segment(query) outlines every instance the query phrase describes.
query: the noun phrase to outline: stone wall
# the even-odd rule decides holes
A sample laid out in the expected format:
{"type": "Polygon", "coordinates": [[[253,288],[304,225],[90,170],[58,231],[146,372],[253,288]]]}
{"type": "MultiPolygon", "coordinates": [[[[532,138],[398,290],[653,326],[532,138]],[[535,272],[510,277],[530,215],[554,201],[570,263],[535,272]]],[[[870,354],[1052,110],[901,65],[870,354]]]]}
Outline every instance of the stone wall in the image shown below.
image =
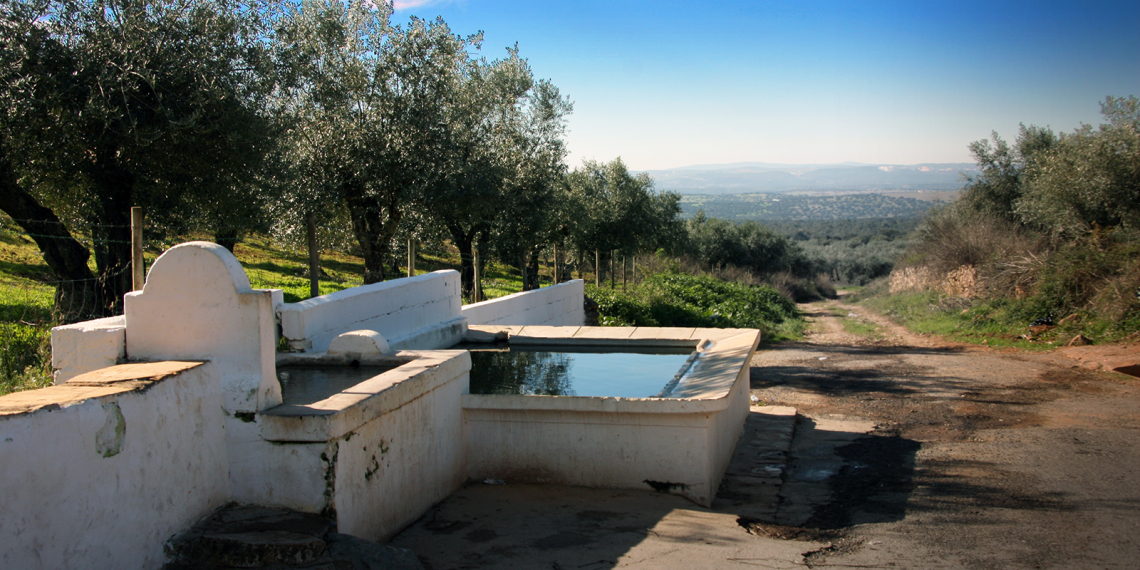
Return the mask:
{"type": "Polygon", "coordinates": [[[121,365],[74,377],[66,384],[0,397],[0,485],[4,498],[0,503],[0,568],[28,570],[67,568],[101,569],[158,568],[164,563],[163,543],[229,500],[228,480],[219,368],[210,363],[163,362],[121,365]]]}
{"type": "Polygon", "coordinates": [[[908,291],[935,290],[945,295],[958,297],[969,298],[980,296],[982,292],[976,268],[969,265],[964,265],[943,275],[938,274],[926,267],[908,267],[892,271],[890,275],[890,282],[889,291],[893,294],[908,291]]]}
{"type": "Polygon", "coordinates": [[[277,311],[281,326],[281,331],[291,350],[311,352],[326,351],[330,341],[341,333],[357,330],[371,330],[380,333],[393,349],[432,349],[450,346],[461,340],[466,325],[462,318],[459,273],[452,269],[353,288],[295,303],[286,303],[279,306],[277,311]]]}
{"type": "Polygon", "coordinates": [[[520,293],[464,306],[461,310],[469,325],[534,325],[557,326],[582,326],[585,321],[584,304],[584,280],[572,280],[561,284],[520,293]]]}

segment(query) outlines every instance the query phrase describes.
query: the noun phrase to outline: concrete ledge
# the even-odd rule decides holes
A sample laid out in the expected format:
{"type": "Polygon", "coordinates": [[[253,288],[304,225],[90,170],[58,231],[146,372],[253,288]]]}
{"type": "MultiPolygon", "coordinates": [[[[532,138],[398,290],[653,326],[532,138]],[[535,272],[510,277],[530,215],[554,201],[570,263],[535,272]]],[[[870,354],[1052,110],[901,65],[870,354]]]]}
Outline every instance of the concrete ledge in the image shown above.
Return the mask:
{"type": "Polygon", "coordinates": [[[680,381],[670,394],[672,398],[687,398],[698,399],[723,398],[727,396],[742,374],[746,382],[750,362],[760,339],[760,332],[756,330],[725,329],[726,333],[730,331],[734,333],[730,336],[726,334],[719,340],[702,342],[712,345],[703,351],[690,370],[680,381]]]}
{"type": "Polygon", "coordinates": [[[726,391],[720,398],[700,399],[656,398],[632,398],[526,395],[503,395],[463,394],[462,401],[464,409],[529,410],[559,412],[641,414],[651,415],[660,414],[714,413],[725,410],[729,404],[726,391]]]}
{"type": "Polygon", "coordinates": [[[469,331],[476,331],[494,336],[497,336],[501,333],[508,335],[516,334],[525,327],[521,325],[478,325],[469,323],[468,327],[469,331]]]}
{"type": "Polygon", "coordinates": [[[280,405],[258,414],[261,437],[268,441],[291,442],[321,442],[336,439],[389,412],[393,411],[451,381],[460,380],[466,381],[471,365],[470,354],[465,350],[442,351],[398,351],[389,355],[392,359],[407,360],[404,364],[320,401],[306,405],[280,405]]]}
{"type": "Polygon", "coordinates": [[[203,362],[163,361],[165,362],[122,364],[78,375],[65,383],[40,389],[18,392],[0,397],[0,416],[9,416],[32,413],[41,410],[54,410],[68,407],[92,399],[115,396],[120,394],[145,390],[162,380],[203,365],[203,362]]]}
{"type": "Polygon", "coordinates": [[[631,333],[629,338],[635,340],[644,340],[651,339],[658,341],[667,339],[672,340],[683,340],[687,341],[693,339],[697,328],[685,328],[681,327],[677,328],[667,327],[636,327],[631,333]]]}
{"type": "Polygon", "coordinates": [[[53,377],[56,384],[64,382],[80,374],[121,363],[126,357],[125,331],[126,327],[125,316],[115,316],[55,327],[51,331],[53,377]]]}
{"type": "Polygon", "coordinates": [[[553,339],[564,339],[573,338],[581,327],[571,326],[524,326],[521,330],[509,336],[509,342],[515,344],[543,344],[553,339]]]}

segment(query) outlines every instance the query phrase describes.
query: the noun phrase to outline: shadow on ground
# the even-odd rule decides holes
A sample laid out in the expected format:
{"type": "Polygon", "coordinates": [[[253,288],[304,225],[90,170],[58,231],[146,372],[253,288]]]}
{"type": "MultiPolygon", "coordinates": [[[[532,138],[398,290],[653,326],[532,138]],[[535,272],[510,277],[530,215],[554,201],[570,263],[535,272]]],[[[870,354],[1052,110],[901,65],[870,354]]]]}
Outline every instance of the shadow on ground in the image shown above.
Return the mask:
{"type": "Polygon", "coordinates": [[[932,348],[926,347],[809,345],[794,343],[770,349],[801,357],[780,359],[787,364],[751,368],[750,389],[757,390],[780,387],[793,390],[839,398],[874,394],[892,396],[925,395],[965,390],[974,385],[964,379],[953,377],[926,367],[909,364],[904,360],[892,357],[902,354],[911,355],[953,355],[961,351],[954,348],[932,348]]]}
{"type": "Polygon", "coordinates": [[[641,555],[649,557],[668,550],[708,544],[712,540],[727,548],[738,548],[755,539],[741,529],[731,535],[723,532],[723,525],[688,501],[676,496],[646,491],[601,490],[559,486],[522,484],[490,485],[473,483],[455,493],[395,539],[392,544],[414,550],[427,570],[482,568],[551,568],[597,570],[612,568],[635,547],[647,541],[657,543],[641,555]],[[677,518],[675,513],[690,510],[696,515],[677,518]]]}

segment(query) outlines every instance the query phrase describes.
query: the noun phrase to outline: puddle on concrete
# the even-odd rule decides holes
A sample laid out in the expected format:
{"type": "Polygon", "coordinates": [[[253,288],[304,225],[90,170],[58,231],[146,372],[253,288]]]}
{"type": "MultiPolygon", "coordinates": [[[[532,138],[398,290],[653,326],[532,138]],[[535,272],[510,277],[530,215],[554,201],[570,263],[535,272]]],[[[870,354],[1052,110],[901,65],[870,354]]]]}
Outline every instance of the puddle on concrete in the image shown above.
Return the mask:
{"type": "Polygon", "coordinates": [[[825,481],[837,473],[839,469],[826,468],[824,469],[797,469],[789,474],[790,479],[802,481],[815,482],[825,481]]]}

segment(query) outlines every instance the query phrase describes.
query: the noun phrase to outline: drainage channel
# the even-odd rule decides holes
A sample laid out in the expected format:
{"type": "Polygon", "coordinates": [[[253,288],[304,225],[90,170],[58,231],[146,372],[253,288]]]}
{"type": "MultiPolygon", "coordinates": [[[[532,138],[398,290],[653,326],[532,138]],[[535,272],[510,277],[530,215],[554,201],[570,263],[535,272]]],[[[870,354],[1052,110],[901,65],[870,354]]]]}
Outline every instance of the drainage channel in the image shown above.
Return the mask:
{"type": "MultiPolygon", "coordinates": [[[[808,416],[798,415],[794,408],[777,406],[753,406],[742,435],[718,492],[714,508],[719,511],[737,514],[741,525],[747,527],[757,524],[767,527],[767,532],[785,533],[813,528],[832,528],[827,523],[821,525],[820,515],[825,514],[836,500],[834,479],[845,467],[851,469],[861,467],[841,455],[841,449],[867,437],[875,427],[874,423],[862,418],[824,414],[808,416]]],[[[783,538],[808,538],[795,536],[783,538]]]]}
{"type": "Polygon", "coordinates": [[[742,518],[772,522],[776,520],[781,502],[780,494],[788,464],[790,451],[795,433],[797,416],[795,408],[780,406],[752,406],[746,421],[743,432],[720,486],[713,506],[715,510],[734,513],[742,518]]]}

